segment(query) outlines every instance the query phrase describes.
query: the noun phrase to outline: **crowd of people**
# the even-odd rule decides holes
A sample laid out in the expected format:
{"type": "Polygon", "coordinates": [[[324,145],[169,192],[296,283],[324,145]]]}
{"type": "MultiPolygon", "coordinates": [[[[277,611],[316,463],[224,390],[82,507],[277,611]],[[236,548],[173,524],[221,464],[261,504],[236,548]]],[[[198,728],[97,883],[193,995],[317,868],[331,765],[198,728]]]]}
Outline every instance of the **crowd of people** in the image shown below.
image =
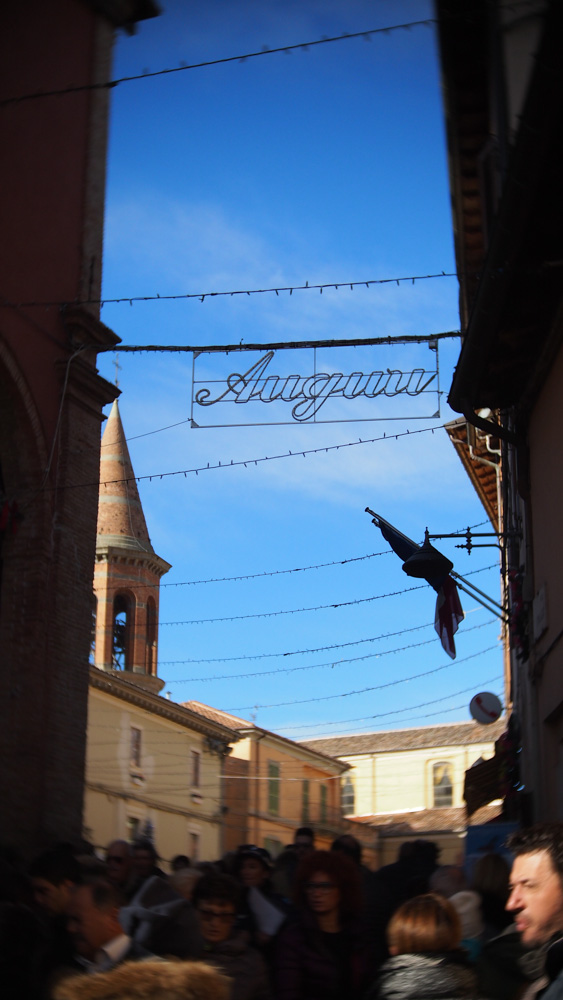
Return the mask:
{"type": "Polygon", "coordinates": [[[184,854],[173,859],[164,872],[151,839],[109,843],[102,860],[93,851],[80,855],[68,844],[54,845],[25,868],[12,851],[0,855],[0,957],[2,996],[9,1000],[477,1000],[563,1000],[563,823],[536,826],[511,836],[512,868],[500,854],[483,854],[469,875],[460,865],[439,865],[437,845],[420,839],[402,844],[397,861],[372,873],[362,865],[361,846],[350,834],[336,838],[330,850],[315,850],[313,831],[305,826],[274,862],[266,849],[248,843],[214,863],[192,864],[184,854]]]}

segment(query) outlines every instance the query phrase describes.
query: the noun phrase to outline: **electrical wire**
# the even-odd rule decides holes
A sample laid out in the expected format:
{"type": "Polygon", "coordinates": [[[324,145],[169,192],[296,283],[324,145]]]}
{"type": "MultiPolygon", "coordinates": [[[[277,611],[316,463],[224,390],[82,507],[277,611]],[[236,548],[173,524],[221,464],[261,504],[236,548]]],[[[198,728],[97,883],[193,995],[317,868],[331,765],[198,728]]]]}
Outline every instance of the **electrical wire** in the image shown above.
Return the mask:
{"type": "MultiPolygon", "coordinates": [[[[295,705],[307,704],[353,696],[379,690],[383,687],[393,686],[404,681],[396,681],[382,685],[378,685],[336,694],[297,700],[293,700],[281,703],[245,705],[222,710],[229,714],[241,711],[254,711],[260,709],[283,707],[295,705]]],[[[498,648],[500,643],[486,648],[461,659],[456,660],[454,664],[449,663],[430,672],[434,673],[451,666],[456,666],[461,663],[474,659],[498,648]]],[[[445,699],[435,699],[431,702],[422,703],[414,707],[418,708],[445,699]]],[[[396,714],[402,712],[404,708],[387,713],[383,715],[396,714]]]]}
{"type": "MultiPolygon", "coordinates": [[[[303,665],[295,667],[287,667],[242,674],[218,675],[207,677],[195,677],[184,679],[174,679],[173,683],[177,684],[203,682],[210,682],[220,680],[236,680],[270,676],[278,674],[287,674],[299,671],[305,671],[323,668],[332,668],[369,659],[378,658],[431,644],[437,640],[435,634],[432,638],[417,643],[413,643],[393,649],[368,653],[361,656],[317,664],[303,665]]],[[[464,634],[487,626],[495,623],[498,619],[491,619],[484,623],[464,629],[464,634]]],[[[393,682],[382,687],[391,686],[398,682],[393,682]]],[[[437,670],[430,670],[428,674],[435,673],[437,670]]],[[[427,674],[415,675],[416,677],[428,675],[427,674]]],[[[346,645],[355,645],[356,643],[343,644],[346,645]]],[[[359,640],[364,642],[375,640],[359,640]]]]}

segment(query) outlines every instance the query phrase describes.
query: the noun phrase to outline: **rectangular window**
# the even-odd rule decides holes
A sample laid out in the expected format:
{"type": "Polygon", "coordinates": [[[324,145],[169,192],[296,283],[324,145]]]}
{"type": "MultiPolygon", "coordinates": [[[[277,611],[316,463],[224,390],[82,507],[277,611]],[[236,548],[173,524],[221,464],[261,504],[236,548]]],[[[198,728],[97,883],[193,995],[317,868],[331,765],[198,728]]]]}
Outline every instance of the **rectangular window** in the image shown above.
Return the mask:
{"type": "Polygon", "coordinates": [[[309,813],[310,791],[310,783],[308,779],[304,779],[302,786],[302,822],[309,822],[309,813]]]}
{"type": "Polygon", "coordinates": [[[344,815],[353,815],[355,811],[355,791],[354,784],[350,775],[347,775],[341,779],[341,806],[344,815]]]}
{"type": "Polygon", "coordinates": [[[322,823],[326,822],[327,818],[327,811],[328,791],[326,785],[321,785],[320,788],[319,818],[322,823]]]}
{"type": "Polygon", "coordinates": [[[131,727],[130,758],[131,766],[138,768],[142,767],[141,766],[142,742],[142,732],[139,728],[131,727]]]}
{"type": "Polygon", "coordinates": [[[192,749],[191,754],[191,787],[200,789],[201,773],[201,752],[192,749]]]}
{"type": "Polygon", "coordinates": [[[448,762],[441,762],[433,765],[432,775],[433,779],[433,804],[434,808],[445,808],[453,806],[453,770],[452,765],[448,762]]]}
{"type": "Polygon", "coordinates": [[[127,839],[129,842],[133,842],[139,837],[140,831],[140,820],[136,817],[127,817],[127,839]]]}
{"type": "Polygon", "coordinates": [[[273,859],[277,858],[284,848],[284,846],[282,842],[276,838],[266,837],[264,840],[264,847],[270,854],[273,859]]]}
{"type": "Polygon", "coordinates": [[[272,761],[268,761],[268,812],[273,815],[279,815],[280,801],[280,766],[278,762],[272,761]]]}
{"type": "Polygon", "coordinates": [[[200,837],[199,833],[190,832],[189,837],[190,842],[189,853],[190,859],[192,863],[199,861],[200,849],[200,837]]]}

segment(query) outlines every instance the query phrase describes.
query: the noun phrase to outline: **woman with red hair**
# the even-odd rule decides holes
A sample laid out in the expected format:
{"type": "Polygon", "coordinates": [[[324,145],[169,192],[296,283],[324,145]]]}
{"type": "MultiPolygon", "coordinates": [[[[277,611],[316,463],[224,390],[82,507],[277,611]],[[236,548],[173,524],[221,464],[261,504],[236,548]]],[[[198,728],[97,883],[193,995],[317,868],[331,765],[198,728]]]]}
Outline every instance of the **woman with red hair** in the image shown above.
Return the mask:
{"type": "Polygon", "coordinates": [[[296,914],[281,932],[277,948],[274,977],[277,1000],[351,1000],[362,995],[369,980],[368,950],[362,935],[360,919],[362,907],[360,878],[357,866],[340,852],[317,851],[308,856],[297,869],[294,897],[296,905],[296,914]]]}

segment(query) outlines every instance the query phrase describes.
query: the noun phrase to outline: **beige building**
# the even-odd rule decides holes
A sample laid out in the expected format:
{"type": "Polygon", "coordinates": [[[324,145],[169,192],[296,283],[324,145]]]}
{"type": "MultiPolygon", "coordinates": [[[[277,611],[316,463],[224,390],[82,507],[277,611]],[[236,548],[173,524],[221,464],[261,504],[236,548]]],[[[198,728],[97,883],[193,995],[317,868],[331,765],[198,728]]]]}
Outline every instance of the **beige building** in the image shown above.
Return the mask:
{"type": "MultiPolygon", "coordinates": [[[[342,777],[342,807],[345,815],[378,828],[380,839],[380,864],[395,860],[398,844],[410,838],[427,838],[437,841],[441,847],[443,864],[457,860],[467,824],[464,796],[465,774],[473,765],[492,758],[495,752],[495,742],[507,727],[504,719],[487,726],[469,722],[319,739],[305,741],[306,746],[339,759],[351,767],[342,777]]],[[[482,822],[482,812],[472,816],[472,822],[482,822]]],[[[493,805],[486,818],[499,814],[493,805]]]]}
{"type": "Polygon", "coordinates": [[[223,765],[238,734],[221,720],[207,719],[158,695],[164,685],[157,674],[159,579],[171,567],[155,553],[148,534],[118,408],[114,402],[102,439],[99,505],[94,590],[96,601],[95,643],[90,671],[84,822],[85,837],[101,848],[117,837],[131,840],[140,835],[151,835],[162,858],[168,860],[179,852],[198,860],[216,860],[223,851],[223,765]]]}
{"type": "Polygon", "coordinates": [[[239,737],[226,726],[203,719],[200,715],[142,688],[136,676],[116,671],[103,671],[91,666],[88,727],[84,822],[84,836],[99,848],[116,838],[131,840],[140,835],[150,834],[161,857],[167,861],[180,852],[195,860],[216,860],[224,851],[222,820],[223,768],[230,744],[239,737]]]}
{"type": "Polygon", "coordinates": [[[301,825],[314,828],[316,849],[328,849],[336,837],[344,833],[352,833],[362,843],[364,862],[371,866],[376,860],[376,833],[343,818],[341,804],[341,779],[351,765],[308,744],[293,741],[242,719],[192,701],[184,706],[201,714],[203,718],[216,721],[236,731],[238,740],[225,764],[225,816],[224,843],[227,848],[234,849],[240,844],[250,842],[268,849],[275,857],[285,845],[292,842],[296,831],[301,825]]]}

